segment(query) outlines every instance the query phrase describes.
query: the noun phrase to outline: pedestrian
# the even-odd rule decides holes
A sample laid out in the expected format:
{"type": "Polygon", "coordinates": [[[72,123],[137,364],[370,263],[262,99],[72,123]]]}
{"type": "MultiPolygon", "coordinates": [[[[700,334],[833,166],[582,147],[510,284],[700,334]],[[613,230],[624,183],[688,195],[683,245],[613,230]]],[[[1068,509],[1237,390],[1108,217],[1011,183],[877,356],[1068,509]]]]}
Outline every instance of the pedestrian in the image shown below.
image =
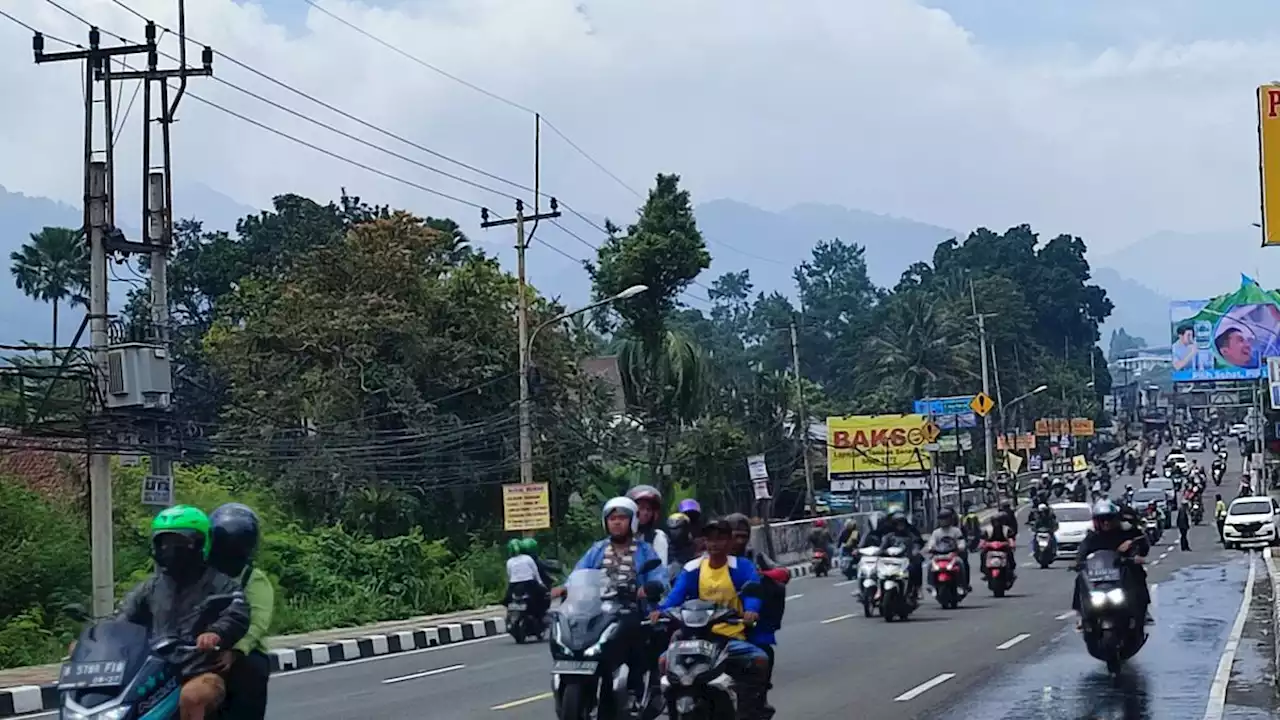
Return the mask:
{"type": "Polygon", "coordinates": [[[1224,530],[1225,521],[1227,513],[1227,507],[1223,499],[1221,494],[1216,494],[1214,515],[1217,529],[1221,543],[1225,545],[1224,530]]]}
{"type": "Polygon", "coordinates": [[[1188,532],[1191,525],[1187,503],[1182,503],[1179,507],[1176,523],[1180,536],[1181,551],[1192,551],[1188,539],[1188,532]]]}

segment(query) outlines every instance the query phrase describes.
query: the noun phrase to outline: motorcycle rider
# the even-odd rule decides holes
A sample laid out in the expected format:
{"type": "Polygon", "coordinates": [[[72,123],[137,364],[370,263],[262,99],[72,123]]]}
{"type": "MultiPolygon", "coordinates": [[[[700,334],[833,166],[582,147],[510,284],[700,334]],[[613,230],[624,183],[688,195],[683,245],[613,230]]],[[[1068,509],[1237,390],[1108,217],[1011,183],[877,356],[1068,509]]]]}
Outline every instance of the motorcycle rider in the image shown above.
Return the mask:
{"type": "Polygon", "coordinates": [[[819,518],[813,521],[813,527],[808,535],[808,540],[810,545],[813,550],[821,550],[826,553],[830,557],[833,540],[830,530],[826,528],[826,523],[823,518],[819,518]]]}
{"type": "Polygon", "coordinates": [[[699,502],[691,497],[680,502],[678,506],[677,511],[683,514],[688,518],[690,525],[690,534],[694,544],[696,552],[695,556],[700,555],[704,552],[704,543],[701,535],[702,525],[702,513],[699,502]]]}
{"type": "Polygon", "coordinates": [[[513,538],[507,544],[509,558],[506,563],[506,569],[508,580],[507,589],[501,604],[509,605],[516,594],[523,593],[528,597],[528,613],[536,618],[544,615],[549,607],[547,584],[542,571],[535,559],[525,551],[521,539],[513,538]]]}
{"type": "MultiPolygon", "coordinates": [[[[1090,554],[1102,550],[1112,550],[1135,561],[1122,576],[1122,582],[1129,596],[1135,599],[1144,612],[1145,622],[1151,624],[1149,591],[1145,569],[1142,564],[1151,549],[1140,527],[1127,527],[1122,523],[1120,510],[1110,500],[1099,500],[1092,509],[1094,529],[1088,533],[1078,549],[1075,567],[1078,572],[1090,554]]],[[[1072,607],[1078,613],[1081,608],[1083,581],[1077,576],[1072,607]]],[[[1082,619],[1077,621],[1077,631],[1083,627],[1082,619]]]]}
{"type": "Polygon", "coordinates": [[[967,501],[963,504],[964,514],[961,520],[961,528],[964,533],[966,540],[965,549],[966,555],[973,551],[978,545],[982,535],[981,527],[982,523],[978,514],[972,510],[972,503],[967,501]]]}
{"type": "Polygon", "coordinates": [[[669,560],[668,567],[681,567],[698,555],[692,532],[691,520],[683,513],[674,513],[667,517],[667,531],[669,542],[669,560]]]}
{"type": "Polygon", "coordinates": [[[195,637],[195,645],[201,651],[181,668],[182,687],[180,692],[179,713],[181,720],[201,720],[214,713],[225,697],[227,680],[216,671],[220,657],[210,654],[219,649],[232,647],[246,636],[250,626],[249,609],[238,582],[208,564],[211,528],[208,516],[196,507],[177,505],[162,510],[152,522],[152,551],[157,571],[133,589],[123,600],[117,619],[148,627],[151,637],[195,637]],[[234,599],[208,627],[194,628],[200,605],[208,598],[217,595],[235,595],[234,599]]]}
{"type": "Polygon", "coordinates": [[[863,534],[862,539],[859,545],[859,549],[863,548],[872,547],[879,548],[885,535],[889,532],[888,514],[880,512],[872,512],[867,519],[867,531],[863,534]]]}
{"type": "Polygon", "coordinates": [[[1016,544],[1017,528],[1017,522],[1011,504],[1005,501],[1000,504],[1000,509],[982,529],[982,535],[979,546],[980,552],[980,567],[985,571],[989,551],[986,543],[993,542],[1006,542],[1010,544],[1011,550],[1008,554],[1009,564],[1009,571],[1016,576],[1016,552],[1012,551],[1012,547],[1016,544]]]}
{"type": "Polygon", "coordinates": [[[1213,460],[1212,467],[1213,474],[1215,479],[1219,478],[1221,475],[1225,474],[1226,464],[1224,454],[1218,456],[1213,460]]]}
{"type": "MultiPolygon", "coordinates": [[[[750,582],[760,583],[760,577],[756,567],[750,560],[729,554],[732,538],[732,528],[726,520],[719,519],[706,523],[704,530],[707,554],[686,564],[671,590],[661,604],[661,611],[676,608],[688,600],[696,598],[737,610],[743,619],[743,624],[719,624],[711,631],[728,639],[727,651],[729,658],[727,669],[734,681],[734,688],[738,698],[738,717],[744,720],[766,720],[771,716],[765,705],[765,694],[768,681],[768,657],[761,648],[747,640],[746,628],[757,623],[762,605],[760,597],[744,597],[740,594],[743,587],[750,582]]],[[[653,611],[651,621],[658,621],[659,612],[653,611]]]]}
{"type": "Polygon", "coordinates": [[[938,513],[937,519],[938,527],[933,530],[925,544],[924,551],[926,555],[931,554],[936,550],[938,543],[946,539],[953,541],[954,546],[957,551],[961,566],[961,580],[960,584],[967,592],[971,592],[970,577],[966,539],[964,531],[957,525],[957,517],[953,508],[945,505],[938,513]]]}
{"type": "Polygon", "coordinates": [[[1007,530],[1007,535],[1011,540],[1016,539],[1018,531],[1018,524],[1013,506],[1008,500],[1002,500],[998,507],[998,511],[991,521],[991,525],[1003,525],[1007,530]]]}
{"type": "Polygon", "coordinates": [[[847,555],[856,554],[856,549],[860,540],[860,533],[857,522],[850,520],[844,523],[842,527],[837,541],[841,555],[847,555]]]}
{"type": "Polygon", "coordinates": [[[639,509],[639,536],[652,546],[665,566],[669,561],[669,537],[660,527],[662,518],[663,502],[660,491],[652,486],[642,484],[631,488],[625,496],[634,501],[639,509]]]}
{"type": "Polygon", "coordinates": [[[275,592],[268,575],[251,563],[260,539],[260,522],[255,512],[244,504],[228,503],[217,507],[209,516],[211,528],[211,543],[208,562],[214,568],[237,581],[243,589],[250,611],[248,632],[232,649],[224,651],[219,665],[227,680],[228,691],[222,714],[236,720],[261,720],[265,717],[270,666],[266,642],[274,610],[275,592]]]}
{"type": "Polygon", "coordinates": [[[1126,484],[1125,490],[1124,497],[1125,504],[1130,504],[1132,500],[1135,493],[1135,490],[1132,484],[1126,484]]]}
{"type": "Polygon", "coordinates": [[[756,624],[748,630],[748,641],[758,646],[766,653],[769,663],[764,704],[767,713],[771,716],[775,711],[767,700],[767,691],[772,689],[772,673],[776,658],[776,633],[780,628],[785,609],[786,585],[790,578],[790,573],[762,551],[753,549],[750,545],[750,522],[745,514],[734,513],[725,517],[732,531],[732,544],[730,554],[747,559],[755,564],[761,577],[761,610],[756,624]]]}
{"type": "Polygon", "coordinates": [[[906,546],[910,557],[909,572],[909,580],[914,594],[922,587],[923,559],[919,552],[924,543],[924,539],[917,528],[909,521],[905,513],[899,509],[895,509],[889,514],[887,527],[879,548],[884,551],[893,545],[900,543],[906,546]]]}

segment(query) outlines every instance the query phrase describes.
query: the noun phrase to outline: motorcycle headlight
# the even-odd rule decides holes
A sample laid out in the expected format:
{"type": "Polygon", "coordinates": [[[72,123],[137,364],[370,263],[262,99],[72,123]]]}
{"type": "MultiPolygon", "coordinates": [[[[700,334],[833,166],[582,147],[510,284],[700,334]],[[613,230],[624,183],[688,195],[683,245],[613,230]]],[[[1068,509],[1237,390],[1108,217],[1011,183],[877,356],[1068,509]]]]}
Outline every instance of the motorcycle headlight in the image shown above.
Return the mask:
{"type": "Polygon", "coordinates": [[[1116,588],[1106,592],[1106,599],[1113,604],[1122,604],[1125,599],[1125,595],[1123,589],[1116,588]]]}
{"type": "Polygon", "coordinates": [[[92,711],[81,713],[68,710],[64,708],[62,717],[68,720],[121,720],[127,716],[131,709],[131,705],[118,705],[98,712],[92,711]]]}
{"type": "Polygon", "coordinates": [[[1099,591],[1090,591],[1090,603],[1095,606],[1100,606],[1105,604],[1107,600],[1107,596],[1105,592],[1099,591]]]}

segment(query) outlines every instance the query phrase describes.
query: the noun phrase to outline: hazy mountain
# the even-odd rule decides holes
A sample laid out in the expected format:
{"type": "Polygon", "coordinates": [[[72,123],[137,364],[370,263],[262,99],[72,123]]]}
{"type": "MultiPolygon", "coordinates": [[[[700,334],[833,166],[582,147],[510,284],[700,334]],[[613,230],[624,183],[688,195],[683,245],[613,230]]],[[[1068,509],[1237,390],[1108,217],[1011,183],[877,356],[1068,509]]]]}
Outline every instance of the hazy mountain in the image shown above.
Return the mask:
{"type": "Polygon", "coordinates": [[[1093,272],[1093,281],[1105,289],[1116,308],[1100,330],[1101,342],[1105,348],[1113,329],[1124,328],[1128,334],[1141,337],[1151,345],[1167,344],[1169,340],[1169,305],[1170,299],[1109,267],[1094,267],[1093,272]]]}
{"type": "Polygon", "coordinates": [[[1280,287],[1280,248],[1260,248],[1260,231],[1256,228],[1246,227],[1212,232],[1190,233],[1167,231],[1148,236],[1114,253],[1098,256],[1093,263],[1095,268],[1108,267],[1171,299],[1203,299],[1234,291],[1239,287],[1241,272],[1254,277],[1266,288],[1280,287]]]}

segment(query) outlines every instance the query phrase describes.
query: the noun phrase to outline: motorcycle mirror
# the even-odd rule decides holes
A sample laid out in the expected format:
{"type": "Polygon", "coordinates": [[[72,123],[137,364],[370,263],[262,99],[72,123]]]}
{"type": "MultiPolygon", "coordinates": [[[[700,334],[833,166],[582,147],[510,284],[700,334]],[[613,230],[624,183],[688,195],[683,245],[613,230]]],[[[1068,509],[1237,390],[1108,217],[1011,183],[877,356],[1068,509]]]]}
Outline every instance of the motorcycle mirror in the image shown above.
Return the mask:
{"type": "Polygon", "coordinates": [[[63,614],[74,621],[81,622],[87,622],[92,618],[84,605],[80,603],[73,602],[63,605],[62,610],[63,614]]]}
{"type": "Polygon", "coordinates": [[[647,574],[659,568],[662,564],[660,559],[656,558],[652,558],[642,566],[640,570],[641,574],[647,574]]]}

